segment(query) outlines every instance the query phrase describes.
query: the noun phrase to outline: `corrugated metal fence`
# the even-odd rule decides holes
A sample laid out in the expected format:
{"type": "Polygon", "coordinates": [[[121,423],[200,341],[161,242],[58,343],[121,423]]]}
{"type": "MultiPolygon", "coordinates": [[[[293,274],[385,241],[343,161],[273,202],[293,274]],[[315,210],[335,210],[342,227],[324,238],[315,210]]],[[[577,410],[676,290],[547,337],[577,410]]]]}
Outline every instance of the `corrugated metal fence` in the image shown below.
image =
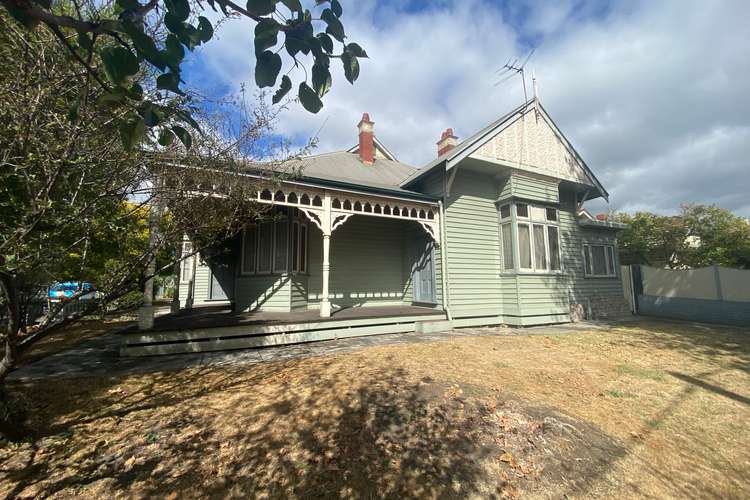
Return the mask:
{"type": "Polygon", "coordinates": [[[673,270],[634,265],[622,267],[624,292],[634,312],[643,315],[744,326],[750,326],[750,270],[731,269],[718,266],[686,270],[673,270]]]}

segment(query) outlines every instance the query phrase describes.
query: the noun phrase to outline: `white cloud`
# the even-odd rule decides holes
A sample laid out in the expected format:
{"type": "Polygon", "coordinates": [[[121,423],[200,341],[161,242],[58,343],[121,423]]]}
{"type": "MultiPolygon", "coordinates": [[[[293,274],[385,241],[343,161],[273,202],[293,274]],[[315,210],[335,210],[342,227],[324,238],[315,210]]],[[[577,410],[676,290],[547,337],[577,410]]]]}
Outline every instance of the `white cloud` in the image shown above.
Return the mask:
{"type": "MultiPolygon", "coordinates": [[[[320,151],[346,148],[356,142],[356,124],[364,110],[376,121],[376,134],[400,159],[418,166],[432,158],[441,129],[451,126],[464,138],[518,104],[522,98],[520,83],[512,81],[495,88],[495,71],[509,56],[523,56],[531,39],[539,46],[531,61],[540,82],[541,101],[608,189],[615,209],[675,212],[681,202],[716,203],[750,217],[748,162],[750,157],[750,102],[744,94],[750,87],[750,41],[745,24],[750,15],[749,2],[653,2],[617,4],[604,11],[598,3],[515,3],[514,13],[477,1],[447,3],[422,11],[405,13],[370,1],[344,3],[344,19],[348,34],[365,47],[372,59],[363,61],[360,79],[351,87],[337,67],[334,72],[334,86],[318,116],[296,107],[282,118],[279,131],[297,137],[310,136],[325,123],[320,139],[320,151]]],[[[241,82],[253,82],[252,34],[247,23],[229,22],[200,54],[203,62],[220,83],[238,88],[241,82]]]]}

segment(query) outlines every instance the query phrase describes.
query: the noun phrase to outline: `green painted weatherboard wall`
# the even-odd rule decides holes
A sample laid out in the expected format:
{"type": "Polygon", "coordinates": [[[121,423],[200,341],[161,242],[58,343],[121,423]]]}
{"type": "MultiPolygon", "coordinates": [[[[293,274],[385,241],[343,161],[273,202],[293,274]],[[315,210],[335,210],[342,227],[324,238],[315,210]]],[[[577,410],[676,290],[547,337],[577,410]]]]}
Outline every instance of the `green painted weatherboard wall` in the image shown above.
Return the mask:
{"type": "MultiPolygon", "coordinates": [[[[335,307],[398,305],[412,304],[410,265],[405,262],[408,258],[407,246],[409,239],[419,234],[415,229],[424,233],[414,222],[360,215],[355,215],[332,233],[330,253],[330,300],[335,307]]],[[[311,224],[310,234],[309,273],[307,285],[308,307],[319,307],[322,287],[322,232],[311,224]]],[[[439,255],[436,255],[436,266],[439,270],[439,255]]]]}
{"type": "Polygon", "coordinates": [[[446,208],[447,264],[452,315],[456,318],[486,317],[501,316],[503,323],[525,325],[570,321],[570,304],[574,302],[584,304],[596,297],[622,298],[622,290],[619,278],[586,278],[583,273],[582,246],[585,242],[601,242],[616,244],[615,234],[612,230],[584,228],[577,223],[575,199],[572,192],[559,193],[556,184],[545,179],[516,173],[499,181],[492,176],[466,170],[462,172],[459,167],[446,208]],[[556,205],[560,201],[560,219],[562,274],[507,274],[500,271],[500,251],[496,200],[509,196],[556,205]]]}

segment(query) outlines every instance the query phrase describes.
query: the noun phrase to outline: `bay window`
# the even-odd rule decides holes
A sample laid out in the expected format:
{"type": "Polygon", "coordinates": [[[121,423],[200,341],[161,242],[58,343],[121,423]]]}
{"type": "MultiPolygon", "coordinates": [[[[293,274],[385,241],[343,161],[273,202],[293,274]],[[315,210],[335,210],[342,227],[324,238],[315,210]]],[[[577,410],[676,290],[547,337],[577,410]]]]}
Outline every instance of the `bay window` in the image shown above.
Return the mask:
{"type": "Polygon", "coordinates": [[[614,253],[614,248],[612,245],[588,243],[583,245],[584,269],[585,276],[594,277],[616,277],[617,273],[616,264],[614,253]]]}
{"type": "Polygon", "coordinates": [[[504,271],[516,271],[542,273],[561,272],[559,217],[557,208],[517,202],[503,204],[498,207],[500,222],[499,231],[502,254],[501,266],[504,271]],[[515,268],[517,262],[518,269],[515,268]]]}

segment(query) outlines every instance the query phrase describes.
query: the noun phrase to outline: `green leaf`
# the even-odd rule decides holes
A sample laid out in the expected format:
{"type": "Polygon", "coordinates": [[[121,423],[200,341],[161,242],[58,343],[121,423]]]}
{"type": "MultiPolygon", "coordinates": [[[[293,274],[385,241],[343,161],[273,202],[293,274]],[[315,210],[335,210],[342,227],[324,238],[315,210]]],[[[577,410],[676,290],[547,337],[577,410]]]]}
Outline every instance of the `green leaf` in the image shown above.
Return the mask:
{"type": "Polygon", "coordinates": [[[179,120],[183,122],[188,124],[196,130],[200,132],[200,127],[198,123],[194,120],[189,111],[185,109],[178,109],[175,114],[179,120]]]}
{"type": "Polygon", "coordinates": [[[357,58],[348,52],[344,52],[341,57],[342,62],[344,66],[344,70],[345,76],[348,81],[353,84],[357,79],[359,75],[359,64],[357,58]]]}
{"type": "Polygon", "coordinates": [[[125,96],[123,92],[122,88],[115,88],[114,91],[103,94],[97,98],[97,105],[103,106],[109,104],[117,104],[121,103],[125,101],[125,96]]]}
{"type": "Polygon", "coordinates": [[[312,68],[312,81],[313,87],[317,93],[318,96],[322,98],[330,89],[332,82],[330,71],[325,65],[315,63],[312,68]]]}
{"type": "Polygon", "coordinates": [[[143,119],[139,117],[134,120],[121,123],[119,130],[121,139],[123,146],[126,150],[132,150],[141,140],[145,132],[145,124],[143,119]]]}
{"type": "Polygon", "coordinates": [[[77,38],[78,40],[78,44],[83,48],[87,50],[91,50],[93,46],[93,42],[86,33],[82,32],[78,32],[77,38]]]}
{"type": "Polygon", "coordinates": [[[160,135],[159,133],[158,143],[163,146],[166,147],[170,146],[173,142],[175,137],[174,133],[170,130],[165,128],[161,130],[160,135]]]}
{"type": "Polygon", "coordinates": [[[164,23],[170,32],[178,36],[182,34],[184,30],[184,24],[182,20],[172,14],[168,13],[164,17],[164,23]]]}
{"type": "Polygon", "coordinates": [[[176,125],[172,127],[172,131],[180,140],[187,149],[190,149],[192,142],[192,138],[189,132],[184,128],[180,126],[176,125]]]}
{"type": "Polygon", "coordinates": [[[139,101],[143,99],[143,89],[141,85],[137,83],[133,83],[130,88],[128,92],[128,97],[135,100],[139,101]]]}
{"type": "Polygon", "coordinates": [[[130,21],[121,23],[124,30],[130,36],[137,53],[142,59],[145,59],[153,65],[163,71],[166,65],[159,50],[151,37],[144,33],[142,27],[138,26],[130,21]]]}
{"type": "Polygon", "coordinates": [[[187,20],[191,12],[190,7],[188,0],[165,0],[165,4],[167,8],[167,11],[181,21],[187,20]]]}
{"type": "Polygon", "coordinates": [[[275,46],[277,43],[277,36],[279,29],[279,25],[274,19],[263,18],[255,25],[255,37],[254,41],[256,54],[260,54],[265,50],[275,46]]]}
{"type": "Polygon", "coordinates": [[[356,43],[350,43],[345,46],[345,51],[350,52],[354,56],[358,58],[368,58],[368,56],[364,49],[360,45],[356,43]]]}
{"type": "Polygon", "coordinates": [[[129,76],[136,74],[139,68],[139,63],[137,58],[131,51],[119,46],[108,46],[102,49],[101,54],[105,74],[110,81],[116,85],[118,85],[129,76]]]}
{"type": "Polygon", "coordinates": [[[299,0],[281,0],[282,2],[290,11],[295,12],[301,12],[302,10],[302,6],[299,0]]]}
{"type": "Polygon", "coordinates": [[[157,89],[167,90],[179,94],[183,94],[179,87],[180,79],[178,74],[170,72],[160,75],[157,79],[157,89]]]}
{"type": "Polygon", "coordinates": [[[281,101],[282,98],[291,90],[292,84],[291,80],[287,75],[283,75],[280,87],[275,93],[272,98],[272,103],[276,104],[281,101]]]}
{"type": "Polygon", "coordinates": [[[165,62],[173,71],[177,72],[180,64],[184,56],[184,48],[176,35],[170,33],[166,39],[165,48],[162,52],[162,55],[165,62]]]}
{"type": "Polygon", "coordinates": [[[304,34],[298,30],[294,30],[292,31],[286,32],[285,41],[285,47],[288,53],[293,57],[299,52],[303,52],[304,54],[308,54],[310,50],[310,46],[304,38],[304,34]]]}
{"type": "Polygon", "coordinates": [[[255,80],[257,85],[261,88],[274,86],[282,65],[282,61],[280,56],[268,50],[265,50],[257,56],[255,71],[255,80]]]}
{"type": "Polygon", "coordinates": [[[331,38],[327,34],[323,33],[319,33],[315,36],[320,42],[321,46],[326,53],[330,54],[333,52],[333,42],[331,38]]]}
{"type": "Polygon", "coordinates": [[[299,86],[298,95],[301,103],[306,110],[312,113],[316,113],[322,109],[323,104],[317,93],[304,82],[301,82],[299,86]]]}
{"type": "Polygon", "coordinates": [[[164,117],[164,113],[159,106],[149,102],[148,102],[139,107],[138,111],[144,121],[146,126],[150,128],[159,125],[163,121],[164,117]]]}
{"type": "Polygon", "coordinates": [[[199,16],[198,29],[199,38],[202,43],[208,42],[213,36],[214,31],[212,26],[210,22],[207,18],[203,16],[199,16]]]}
{"type": "Polygon", "coordinates": [[[342,13],[342,7],[338,0],[331,0],[331,9],[334,14],[338,17],[341,17],[342,13]]]}
{"type": "Polygon", "coordinates": [[[201,43],[199,30],[193,26],[187,23],[183,23],[183,31],[178,36],[183,44],[191,51],[201,43]]]}
{"type": "Polygon", "coordinates": [[[116,4],[124,10],[132,10],[136,9],[141,6],[140,5],[137,0],[116,0],[116,4]]]}
{"type": "Polygon", "coordinates": [[[325,8],[321,14],[321,19],[327,23],[326,33],[328,33],[339,41],[343,43],[345,36],[344,28],[342,24],[330,8],[325,8]]]}
{"type": "Polygon", "coordinates": [[[246,5],[247,9],[250,13],[254,15],[261,16],[267,15],[272,13],[275,9],[276,0],[248,0],[246,5]]]}

